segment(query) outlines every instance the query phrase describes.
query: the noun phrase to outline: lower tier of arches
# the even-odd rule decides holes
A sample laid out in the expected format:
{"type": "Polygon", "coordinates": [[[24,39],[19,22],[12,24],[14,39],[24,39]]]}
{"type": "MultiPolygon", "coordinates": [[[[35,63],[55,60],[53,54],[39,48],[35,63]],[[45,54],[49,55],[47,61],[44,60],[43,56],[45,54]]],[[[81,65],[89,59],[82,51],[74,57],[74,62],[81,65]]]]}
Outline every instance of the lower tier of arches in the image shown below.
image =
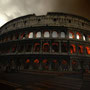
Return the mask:
{"type": "Polygon", "coordinates": [[[36,56],[38,55],[30,56],[30,55],[28,56],[7,56],[1,57],[0,64],[1,67],[3,67],[3,69],[7,70],[8,68],[11,69],[24,70],[22,69],[33,70],[40,70],[55,71],[79,71],[83,69],[86,70],[90,70],[90,62],[89,58],[83,57],[74,57],[73,55],[73,57],[66,55],[62,55],[58,56],[54,55],[53,56],[51,55],[52,56],[44,55],[39,56],[41,55],[36,56]]]}

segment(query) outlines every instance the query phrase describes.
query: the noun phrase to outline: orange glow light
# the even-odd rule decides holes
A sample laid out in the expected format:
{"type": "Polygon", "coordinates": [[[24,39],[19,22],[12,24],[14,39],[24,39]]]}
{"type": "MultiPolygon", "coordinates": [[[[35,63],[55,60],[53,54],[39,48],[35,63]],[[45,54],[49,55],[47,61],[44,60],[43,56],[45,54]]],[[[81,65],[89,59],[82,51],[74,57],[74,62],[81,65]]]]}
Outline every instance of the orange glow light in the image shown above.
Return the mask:
{"type": "Polygon", "coordinates": [[[26,63],[30,63],[30,60],[28,59],[27,58],[26,63]]]}
{"type": "Polygon", "coordinates": [[[70,48],[70,50],[71,54],[76,52],[76,46],[73,44],[70,45],[74,48],[70,48]]]}
{"type": "Polygon", "coordinates": [[[22,33],[20,39],[22,39],[25,33],[22,33]]]}
{"type": "Polygon", "coordinates": [[[42,61],[44,62],[42,63],[47,63],[47,59],[46,59],[42,61]]]}
{"type": "Polygon", "coordinates": [[[90,55],[90,47],[86,46],[88,47],[86,47],[87,53],[88,54],[90,55]]]}
{"type": "Polygon", "coordinates": [[[39,61],[40,60],[36,59],[35,58],[34,63],[39,63],[39,61]]]}
{"type": "Polygon", "coordinates": [[[83,53],[83,46],[80,45],[79,47],[80,47],[79,53],[83,53]]]}
{"type": "Polygon", "coordinates": [[[74,39],[75,37],[73,32],[68,32],[72,34],[72,38],[74,39]]]}

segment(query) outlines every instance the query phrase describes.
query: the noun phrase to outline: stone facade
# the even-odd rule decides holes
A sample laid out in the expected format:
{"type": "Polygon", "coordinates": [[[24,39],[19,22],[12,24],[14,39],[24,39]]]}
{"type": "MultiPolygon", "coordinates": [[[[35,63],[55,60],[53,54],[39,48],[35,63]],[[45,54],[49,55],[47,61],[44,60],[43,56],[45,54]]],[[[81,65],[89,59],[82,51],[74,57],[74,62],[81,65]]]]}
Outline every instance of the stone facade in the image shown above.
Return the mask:
{"type": "Polygon", "coordinates": [[[0,59],[1,63],[5,65],[7,67],[8,65],[18,67],[21,69],[29,69],[48,70],[67,71],[78,71],[83,68],[86,69],[90,70],[90,21],[87,19],[79,16],[63,13],[48,13],[47,15],[39,16],[34,15],[34,14],[21,17],[15,19],[8,22],[0,28],[0,59]]]}

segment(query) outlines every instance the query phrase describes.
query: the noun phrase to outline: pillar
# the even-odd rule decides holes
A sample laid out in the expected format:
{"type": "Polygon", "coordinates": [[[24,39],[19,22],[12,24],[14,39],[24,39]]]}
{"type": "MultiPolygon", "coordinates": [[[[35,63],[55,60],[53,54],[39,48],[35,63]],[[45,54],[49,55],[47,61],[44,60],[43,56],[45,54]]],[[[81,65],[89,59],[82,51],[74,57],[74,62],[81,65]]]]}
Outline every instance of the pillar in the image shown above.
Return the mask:
{"type": "Polygon", "coordinates": [[[52,70],[51,63],[51,61],[49,65],[49,70],[52,70]]]}
{"type": "Polygon", "coordinates": [[[69,63],[70,67],[69,65],[69,71],[72,71],[72,60],[70,60],[70,65],[69,63]]]}
{"type": "Polygon", "coordinates": [[[29,68],[31,71],[33,69],[32,65],[30,65],[29,68]]]}
{"type": "Polygon", "coordinates": [[[40,70],[42,70],[42,66],[40,62],[39,69],[40,70]]]}

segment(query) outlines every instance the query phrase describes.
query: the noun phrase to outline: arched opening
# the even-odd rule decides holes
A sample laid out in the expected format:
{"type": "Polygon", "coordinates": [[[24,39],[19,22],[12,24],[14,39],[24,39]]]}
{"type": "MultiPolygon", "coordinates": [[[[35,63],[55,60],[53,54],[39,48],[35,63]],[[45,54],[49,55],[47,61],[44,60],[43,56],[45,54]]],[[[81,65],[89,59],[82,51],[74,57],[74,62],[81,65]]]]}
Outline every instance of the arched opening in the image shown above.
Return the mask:
{"type": "Polygon", "coordinates": [[[6,47],[4,47],[5,53],[10,53],[10,46],[6,47]]]}
{"type": "Polygon", "coordinates": [[[88,41],[90,41],[90,34],[88,37],[88,41]]]}
{"type": "Polygon", "coordinates": [[[59,65],[57,60],[55,58],[52,62],[51,66],[52,68],[52,70],[58,70],[58,65],[59,65]]]}
{"type": "Polygon", "coordinates": [[[53,38],[57,38],[58,36],[58,32],[57,31],[53,31],[52,34],[52,35],[53,38]]]}
{"type": "Polygon", "coordinates": [[[86,48],[86,52],[89,56],[90,54],[90,47],[88,45],[86,48]]]}
{"type": "Polygon", "coordinates": [[[29,38],[33,38],[33,32],[29,32],[28,37],[29,38]]]}
{"type": "Polygon", "coordinates": [[[63,71],[67,71],[68,69],[68,62],[66,60],[62,60],[61,64],[62,68],[63,71]]]}
{"type": "Polygon", "coordinates": [[[73,44],[71,44],[70,47],[70,53],[72,54],[76,53],[76,46],[73,44]]]}
{"type": "Polygon", "coordinates": [[[20,35],[20,39],[26,39],[26,33],[24,32],[20,35]]]}
{"type": "Polygon", "coordinates": [[[61,32],[61,38],[65,38],[66,37],[65,32],[61,32]]]}
{"type": "Polygon", "coordinates": [[[30,44],[26,44],[25,47],[25,51],[27,52],[31,52],[32,50],[32,45],[30,44]]]}
{"type": "Polygon", "coordinates": [[[42,66],[43,70],[48,70],[49,68],[49,64],[47,59],[44,59],[42,62],[42,66]]]}
{"type": "Polygon", "coordinates": [[[24,51],[24,45],[19,45],[18,48],[18,52],[20,52],[20,53],[24,51]]]}
{"type": "Polygon", "coordinates": [[[83,40],[86,41],[86,37],[87,36],[83,35],[83,40]]]}
{"type": "Polygon", "coordinates": [[[73,32],[69,32],[69,37],[70,39],[74,39],[75,37],[73,32]]]}
{"type": "Polygon", "coordinates": [[[80,45],[78,47],[79,54],[83,54],[83,47],[84,46],[80,45]]]}
{"type": "Polygon", "coordinates": [[[26,59],[25,63],[25,67],[23,68],[28,69],[29,69],[30,63],[30,59],[26,59]]]}
{"type": "Polygon", "coordinates": [[[14,45],[12,48],[12,52],[15,53],[17,49],[17,45],[14,45]]]}
{"type": "Polygon", "coordinates": [[[63,53],[67,53],[68,51],[68,47],[66,42],[61,42],[61,52],[63,53]]]}
{"type": "Polygon", "coordinates": [[[43,52],[49,52],[50,50],[50,48],[49,43],[43,43],[43,52]]]}
{"type": "Polygon", "coordinates": [[[41,32],[40,31],[36,32],[35,38],[36,37],[37,38],[41,38],[41,32]]]}
{"type": "Polygon", "coordinates": [[[35,43],[34,46],[34,52],[40,52],[40,43],[35,43]]]}
{"type": "Polygon", "coordinates": [[[59,52],[59,43],[55,42],[53,43],[52,44],[52,51],[53,53],[58,52],[59,52]]]}
{"type": "Polygon", "coordinates": [[[73,71],[77,71],[78,69],[78,62],[76,60],[72,60],[72,69],[73,71]]]}
{"type": "Polygon", "coordinates": [[[33,64],[33,68],[36,69],[40,68],[39,67],[39,60],[37,59],[35,59],[33,64]]]}
{"type": "Polygon", "coordinates": [[[80,40],[81,39],[81,35],[78,31],[76,34],[76,39],[80,40]]]}
{"type": "Polygon", "coordinates": [[[13,35],[10,35],[9,40],[13,40],[13,35]]]}
{"type": "Polygon", "coordinates": [[[19,40],[19,34],[17,32],[14,37],[16,41],[18,38],[19,40]]]}
{"type": "Polygon", "coordinates": [[[50,32],[49,31],[45,31],[44,34],[44,35],[45,38],[49,38],[50,36],[50,32]]]}
{"type": "Polygon", "coordinates": [[[4,42],[7,42],[8,41],[8,37],[7,36],[4,38],[4,42]]]}

